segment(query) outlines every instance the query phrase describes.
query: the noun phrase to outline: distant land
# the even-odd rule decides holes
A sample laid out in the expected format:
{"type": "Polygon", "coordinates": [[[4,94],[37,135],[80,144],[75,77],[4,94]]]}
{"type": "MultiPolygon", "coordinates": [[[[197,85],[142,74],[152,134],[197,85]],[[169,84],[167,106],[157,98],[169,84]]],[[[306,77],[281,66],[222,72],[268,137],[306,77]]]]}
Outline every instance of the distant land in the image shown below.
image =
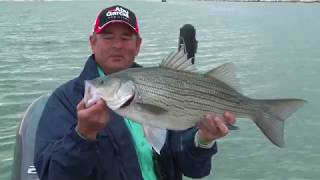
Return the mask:
{"type": "Polygon", "coordinates": [[[199,0],[202,1],[214,1],[218,2],[222,1],[227,2],[283,2],[298,3],[319,3],[320,1],[320,0],[199,0]]]}
{"type": "MultiPolygon", "coordinates": [[[[190,0],[193,1],[204,1],[221,2],[281,2],[298,3],[320,3],[320,0],[190,0]]],[[[52,1],[86,1],[84,0],[0,0],[0,2],[8,2],[12,1],[23,2],[35,2],[52,1]]],[[[180,1],[184,1],[182,0],[147,0],[150,1],[157,1],[161,2],[180,1]]],[[[100,0],[101,1],[103,0],[100,0]]]]}

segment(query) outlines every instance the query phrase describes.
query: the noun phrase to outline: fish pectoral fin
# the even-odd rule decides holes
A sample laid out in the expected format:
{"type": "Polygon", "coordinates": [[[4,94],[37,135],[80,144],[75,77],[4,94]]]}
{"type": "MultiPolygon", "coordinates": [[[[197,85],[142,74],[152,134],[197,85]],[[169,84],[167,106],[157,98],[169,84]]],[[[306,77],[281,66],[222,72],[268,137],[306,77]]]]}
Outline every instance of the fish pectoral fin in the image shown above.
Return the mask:
{"type": "Polygon", "coordinates": [[[146,111],[151,114],[158,115],[164,114],[168,112],[167,110],[155,105],[149,104],[140,103],[136,103],[137,106],[142,110],[146,111]]]}
{"type": "Polygon", "coordinates": [[[167,131],[168,130],[164,129],[153,127],[147,125],[143,125],[144,133],[146,138],[148,142],[157,153],[160,154],[160,152],[165,143],[167,131]]]}

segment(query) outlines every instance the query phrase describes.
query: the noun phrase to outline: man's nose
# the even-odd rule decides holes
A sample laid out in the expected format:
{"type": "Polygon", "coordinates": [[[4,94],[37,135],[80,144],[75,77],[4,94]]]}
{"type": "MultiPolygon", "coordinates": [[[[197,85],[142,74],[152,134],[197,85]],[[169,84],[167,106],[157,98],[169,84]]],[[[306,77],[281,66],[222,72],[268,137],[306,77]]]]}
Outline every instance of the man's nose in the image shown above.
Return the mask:
{"type": "Polygon", "coordinates": [[[122,48],[123,46],[123,40],[120,38],[115,38],[112,43],[112,47],[117,48],[122,48]]]}

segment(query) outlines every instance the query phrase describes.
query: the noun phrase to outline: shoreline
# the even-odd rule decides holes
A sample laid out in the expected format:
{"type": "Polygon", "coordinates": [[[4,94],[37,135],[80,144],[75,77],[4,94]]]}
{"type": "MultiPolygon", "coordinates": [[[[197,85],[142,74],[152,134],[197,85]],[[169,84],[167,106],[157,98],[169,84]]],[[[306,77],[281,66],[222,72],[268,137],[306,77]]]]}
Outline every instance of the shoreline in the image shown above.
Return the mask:
{"type": "Polygon", "coordinates": [[[271,2],[276,3],[320,3],[320,0],[201,0],[199,1],[204,1],[221,2],[268,2],[273,3],[271,2]]]}

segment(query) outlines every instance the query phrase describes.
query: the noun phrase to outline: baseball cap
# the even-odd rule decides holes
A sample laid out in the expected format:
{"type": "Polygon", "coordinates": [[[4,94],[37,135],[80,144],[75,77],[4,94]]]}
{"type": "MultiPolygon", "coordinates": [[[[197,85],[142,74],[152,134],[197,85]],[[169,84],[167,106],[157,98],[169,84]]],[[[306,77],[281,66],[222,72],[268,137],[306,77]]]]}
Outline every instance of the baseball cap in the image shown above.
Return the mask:
{"type": "Polygon", "coordinates": [[[93,31],[94,32],[98,34],[103,32],[103,31],[109,24],[117,22],[118,23],[124,23],[128,25],[135,33],[139,34],[139,31],[137,19],[134,13],[130,10],[124,7],[119,5],[115,5],[104,9],[99,13],[96,19],[93,31]]]}

